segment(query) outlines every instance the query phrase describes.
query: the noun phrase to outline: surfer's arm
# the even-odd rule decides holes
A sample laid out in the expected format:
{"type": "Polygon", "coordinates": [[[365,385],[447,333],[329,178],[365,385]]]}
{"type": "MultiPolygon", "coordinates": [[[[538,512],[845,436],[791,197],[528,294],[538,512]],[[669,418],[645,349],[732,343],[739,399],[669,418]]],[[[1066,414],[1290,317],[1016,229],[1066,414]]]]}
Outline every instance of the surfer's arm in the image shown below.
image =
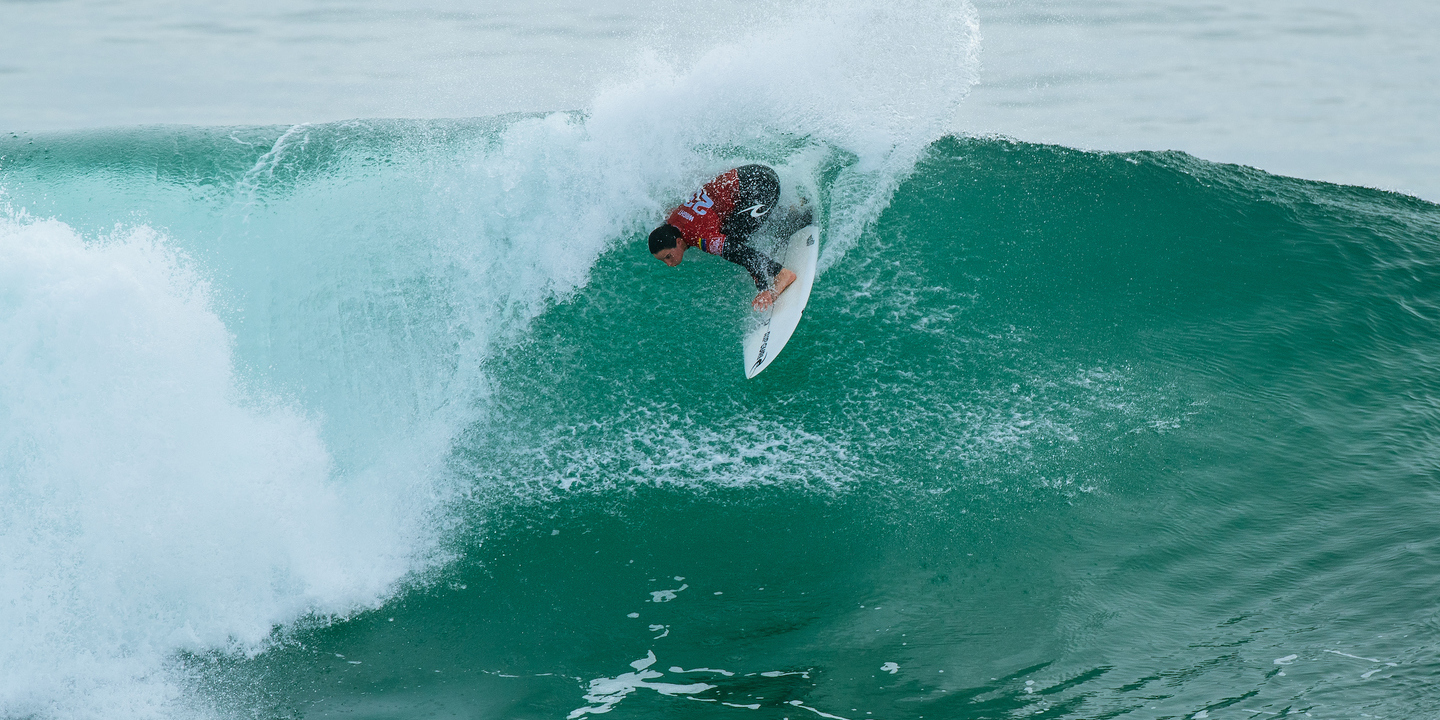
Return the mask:
{"type": "Polygon", "coordinates": [[[764,290],[772,286],[777,277],[783,270],[782,266],[763,253],[744,243],[731,241],[725,244],[721,257],[726,260],[744,267],[751,275],[755,282],[757,290],[764,290]]]}

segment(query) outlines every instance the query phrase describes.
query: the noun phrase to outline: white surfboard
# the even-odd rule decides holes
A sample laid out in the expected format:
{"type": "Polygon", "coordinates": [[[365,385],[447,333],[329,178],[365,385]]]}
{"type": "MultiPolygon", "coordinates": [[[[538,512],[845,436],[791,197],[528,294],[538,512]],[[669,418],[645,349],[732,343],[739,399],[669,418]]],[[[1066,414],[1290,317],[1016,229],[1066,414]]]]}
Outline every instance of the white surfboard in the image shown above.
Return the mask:
{"type": "Polygon", "coordinates": [[[797,327],[811,292],[818,262],[819,242],[819,228],[812,224],[794,233],[789,239],[788,246],[781,264],[796,274],[796,279],[777,299],[770,309],[760,315],[756,324],[744,335],[743,346],[746,378],[753,378],[767,367],[783,349],[797,327]]]}

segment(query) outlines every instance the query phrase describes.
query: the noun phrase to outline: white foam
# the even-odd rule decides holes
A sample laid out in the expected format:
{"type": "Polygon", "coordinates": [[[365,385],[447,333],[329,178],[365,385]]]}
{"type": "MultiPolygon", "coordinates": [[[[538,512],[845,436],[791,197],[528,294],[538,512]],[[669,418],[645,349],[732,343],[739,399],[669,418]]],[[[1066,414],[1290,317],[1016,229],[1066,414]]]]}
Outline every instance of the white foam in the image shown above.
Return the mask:
{"type": "MultiPolygon", "coordinates": [[[[221,246],[227,301],[266,303],[276,311],[247,317],[243,362],[263,370],[241,377],[234,333],[214,307],[212,290],[171,241],[146,227],[85,239],[64,223],[0,216],[0,477],[6,501],[0,509],[0,606],[12,614],[0,652],[0,715],[123,718],[197,714],[166,669],[179,649],[258,652],[273,629],[309,613],[345,613],[382,603],[400,578],[424,568],[436,539],[429,523],[445,495],[433,484],[446,449],[485,391],[480,362],[554,300],[585,286],[595,261],[618,240],[649,228],[701,179],[749,157],[715,148],[803,147],[777,162],[789,185],[813,183],[817,167],[836,152],[854,157],[833,186],[827,256],[832,261],[876,217],[926,144],[957,126],[956,110],[975,77],[978,30],[969,4],[903,0],[800,6],[777,12],[765,26],[684,61],[640,61],[630,80],[600,93],[586,112],[517,120],[454,168],[426,159],[405,171],[401,157],[383,173],[289,184],[278,195],[266,184],[304,164],[320,126],[295,126],[237,188],[245,207],[242,247],[221,246]],[[407,309],[403,286],[419,278],[435,308],[407,309]]],[[[810,456],[829,447],[829,440],[797,430],[763,424],[736,450],[733,436],[700,438],[687,468],[645,464],[663,482],[723,464],[753,481],[791,455],[810,456]],[[769,457],[768,466],[741,473],[747,457],[769,457]]]]}
{"type": "Polygon", "coordinates": [[[678,666],[673,666],[669,668],[670,672],[679,674],[701,672],[710,673],[714,673],[729,677],[733,676],[735,673],[723,669],[701,668],[695,668],[686,670],[678,666]]]}
{"type": "Polygon", "coordinates": [[[741,418],[738,423],[715,428],[683,408],[654,404],[644,407],[617,409],[617,418],[606,426],[607,440],[580,447],[557,439],[525,448],[524,454],[545,458],[532,466],[555,469],[544,475],[535,475],[518,482],[521,495],[547,492],[547,487],[572,492],[604,493],[613,490],[619,482],[639,482],[659,486],[692,487],[699,485],[737,487],[784,485],[807,487],[823,494],[840,490],[853,480],[848,445],[796,425],[779,422],[756,410],[753,419],[741,418]]]}
{"type": "MultiPolygon", "coordinates": [[[[1381,666],[1370,670],[1359,676],[1363,679],[1368,679],[1375,674],[1387,668],[1398,667],[1398,663],[1372,658],[1368,658],[1339,651],[1326,649],[1324,652],[1348,658],[1367,661],[1368,662],[1381,664],[1381,666]]],[[[1279,664],[1278,659],[1275,663],[1279,664]]]]}
{"type": "MultiPolygon", "coordinates": [[[[720,687],[723,695],[727,678],[735,677],[737,673],[723,669],[704,667],[685,669],[679,666],[670,666],[668,670],[672,674],[705,673],[723,676],[711,679],[716,684],[698,683],[690,684],[656,683],[650,681],[665,676],[662,672],[651,669],[658,659],[652,650],[645,657],[630,663],[635,672],[622,674],[612,678],[599,678],[590,681],[585,699],[594,704],[578,708],[569,714],[569,720],[576,720],[584,715],[607,713],[637,688],[648,688],[667,696],[682,696],[690,700],[719,703],[726,706],[747,709],[759,709],[761,705],[754,703],[730,703],[711,698],[693,697],[700,692],[720,687]]],[[[743,677],[779,678],[793,676],[811,679],[810,670],[802,671],[771,671],[746,673],[743,677]]],[[[762,700],[762,696],[754,695],[756,688],[752,682],[746,680],[744,692],[756,700],[762,700]]],[[[836,718],[817,709],[800,705],[797,701],[789,703],[829,718],[836,718]]]]}
{"type": "Polygon", "coordinates": [[[0,491],[0,608],[4,608],[4,642],[0,644],[0,717],[116,718],[198,714],[167,669],[177,649],[257,652],[274,626],[310,612],[343,613],[374,605],[412,564],[405,522],[380,496],[357,496],[333,481],[333,464],[314,419],[290,406],[243,393],[234,374],[231,335],[210,306],[210,288],[158,233],[143,227],[86,240],[62,222],[0,215],[0,491]]]}
{"type": "Polygon", "coordinates": [[[679,588],[649,592],[653,598],[648,602],[661,603],[672,601],[676,599],[678,593],[688,589],[688,584],[682,584],[679,588]]]}
{"type": "MultiPolygon", "coordinates": [[[[1349,658],[1363,660],[1374,663],[1380,663],[1385,661],[1377,659],[1364,657],[1338,651],[1326,649],[1324,652],[1349,658]]],[[[1394,667],[1395,663],[1386,663],[1394,667]]]]}
{"type": "MultiPolygon", "coordinates": [[[[731,41],[719,43],[697,58],[671,63],[654,54],[639,61],[631,81],[602,91],[591,106],[585,130],[597,144],[627,150],[618,164],[633,175],[637,163],[646,163],[639,176],[651,178],[664,203],[671,203],[716,166],[700,149],[718,147],[752,147],[782,139],[803,139],[854,155],[856,162],[834,180],[821,271],[832,265],[888,204],[892,194],[930,142],[960,129],[959,106],[978,79],[979,24],[970,3],[929,0],[897,0],[893,2],[806,2],[766,12],[764,24],[731,41]]],[[[822,157],[795,157],[794,162],[811,172],[822,157]]]]}
{"type": "Polygon", "coordinates": [[[576,720],[588,714],[606,714],[617,704],[636,689],[645,688],[666,696],[691,695],[709,690],[715,686],[703,683],[682,684],[666,683],[655,683],[649,681],[662,677],[663,673],[647,669],[657,661],[654,652],[649,650],[647,657],[631,662],[634,672],[620,674],[613,678],[600,678],[590,681],[585,700],[592,705],[583,706],[572,711],[567,715],[567,720],[576,720]]]}
{"type": "MultiPolygon", "coordinates": [[[[515,331],[554,299],[563,299],[588,283],[591,266],[618,241],[649,230],[699,183],[736,163],[762,161],[776,166],[788,193],[815,194],[819,171],[838,159],[845,164],[829,187],[823,267],[839,258],[886,206],[893,191],[931,141],[960,128],[959,107],[978,73],[978,24],[970,4],[917,0],[888,3],[861,1],[802,4],[769,10],[746,32],[708,44],[698,55],[656,53],[637,60],[627,80],[600,91],[584,112],[517,119],[472,155],[465,171],[444,182],[446,203],[458,209],[464,230],[442,250],[461,270],[452,302],[462,310],[452,323],[474,338],[458,356],[460,369],[479,367],[506,326],[515,331]]],[[[697,476],[729,485],[795,483],[835,490],[850,480],[832,459],[844,451],[828,438],[758,417],[753,427],[680,429],[662,455],[648,452],[656,444],[647,429],[634,442],[602,443],[614,452],[576,451],[564,443],[539,443],[521,452],[568,455],[535,466],[562,468],[549,476],[518,480],[545,494],[552,488],[603,491],[618,477],[642,477],[651,484],[692,484],[697,476]],[[630,469],[624,473],[605,472],[617,461],[630,469]]],[[[631,412],[674,414],[688,424],[685,409],[646,407],[631,412]]],[[[459,376],[442,390],[484,382],[459,376]]],[[[517,494],[498,487],[480,491],[499,499],[517,494]]],[[[349,416],[387,418],[386,412],[352,412],[349,416]]],[[[503,417],[495,432],[505,433],[503,417]]]]}
{"type": "Polygon", "coordinates": [[[827,718],[829,720],[849,720],[846,718],[821,711],[815,708],[804,705],[801,700],[791,700],[787,704],[803,709],[807,710],[821,717],[827,718]]]}

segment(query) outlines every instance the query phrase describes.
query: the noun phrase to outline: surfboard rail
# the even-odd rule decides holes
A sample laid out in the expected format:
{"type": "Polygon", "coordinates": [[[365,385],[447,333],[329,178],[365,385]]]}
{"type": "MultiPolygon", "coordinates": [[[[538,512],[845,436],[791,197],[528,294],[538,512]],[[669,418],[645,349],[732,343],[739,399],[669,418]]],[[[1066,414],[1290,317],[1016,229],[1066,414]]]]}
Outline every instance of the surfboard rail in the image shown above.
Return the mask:
{"type": "Polygon", "coordinates": [[[761,314],[754,326],[747,331],[742,340],[744,366],[747,379],[753,378],[770,365],[789,341],[800,321],[811,292],[818,262],[820,232],[817,225],[811,224],[797,231],[790,236],[782,265],[796,274],[796,279],[776,300],[772,307],[761,314]]]}

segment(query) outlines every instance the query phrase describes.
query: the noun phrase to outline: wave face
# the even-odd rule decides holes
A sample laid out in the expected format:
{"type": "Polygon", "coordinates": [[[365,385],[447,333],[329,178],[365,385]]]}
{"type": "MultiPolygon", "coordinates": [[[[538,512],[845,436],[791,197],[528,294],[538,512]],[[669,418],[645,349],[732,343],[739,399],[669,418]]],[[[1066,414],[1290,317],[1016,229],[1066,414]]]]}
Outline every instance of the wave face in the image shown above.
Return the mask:
{"type": "Polygon", "coordinates": [[[974,76],[974,14],[913,2],[883,13],[842,5],[832,16],[797,15],[677,69],[655,61],[581,113],[449,121],[373,121],[287,128],[146,128],[0,140],[0,429],[0,718],[587,717],[1220,717],[1235,713],[1423,717],[1435,715],[1437,460],[1440,456],[1440,207],[1397,194],[1284,178],[1173,153],[1103,154],[956,134],[956,112],[974,76]],[[667,271],[641,249],[662,212],[715,170],[765,161],[821,208],[823,267],[804,322],[782,356],[761,376],[745,382],[738,345],[750,290],[739,269],[704,258],[667,271]]]}
{"type": "MultiPolygon", "coordinates": [[[[1172,153],[1098,154],[996,139],[949,137],[928,145],[881,212],[832,244],[805,323],[779,361],[755,381],[744,381],[737,343],[748,290],[734,268],[701,260],[668,272],[643,253],[643,234],[678,187],[639,174],[633,183],[511,159],[519,147],[555,151],[588,120],[553,115],[445,123],[389,122],[278,129],[154,129],[66,136],[5,146],[3,247],[4,595],[8,628],[0,693],[5,717],[405,715],[418,706],[498,717],[710,716],[769,708],[846,717],[1159,716],[1242,710],[1421,717],[1433,712],[1437,434],[1440,208],[1405,196],[1277,177],[1172,153]],[[571,199],[581,221],[549,211],[571,199]]],[[[797,185],[812,185],[833,224],[840,194],[880,190],[856,153],[801,139],[760,148],[797,185]]]]}
{"type": "Polygon", "coordinates": [[[652,57],[581,112],[450,121],[372,121],[296,127],[142,128],[0,139],[0,418],[0,557],[0,605],[9,630],[0,649],[0,718],[146,718],[284,714],[298,685],[252,680],[269,662],[289,662],[288,645],[438,587],[488,527],[476,504],[508,483],[469,469],[473,434],[506,418],[504,352],[532,342],[535,321],[580,300],[606,259],[630,254],[636,238],[699,180],[741,162],[770,162],[791,188],[825,201],[832,263],[857,243],[932,141],[953,129],[959,103],[975,80],[978,33],[970,6],[911,1],[897,5],[836,4],[821,15],[801,7],[680,66],[652,57]],[[907,29],[919,14],[929,19],[924,30],[907,29]]]}

